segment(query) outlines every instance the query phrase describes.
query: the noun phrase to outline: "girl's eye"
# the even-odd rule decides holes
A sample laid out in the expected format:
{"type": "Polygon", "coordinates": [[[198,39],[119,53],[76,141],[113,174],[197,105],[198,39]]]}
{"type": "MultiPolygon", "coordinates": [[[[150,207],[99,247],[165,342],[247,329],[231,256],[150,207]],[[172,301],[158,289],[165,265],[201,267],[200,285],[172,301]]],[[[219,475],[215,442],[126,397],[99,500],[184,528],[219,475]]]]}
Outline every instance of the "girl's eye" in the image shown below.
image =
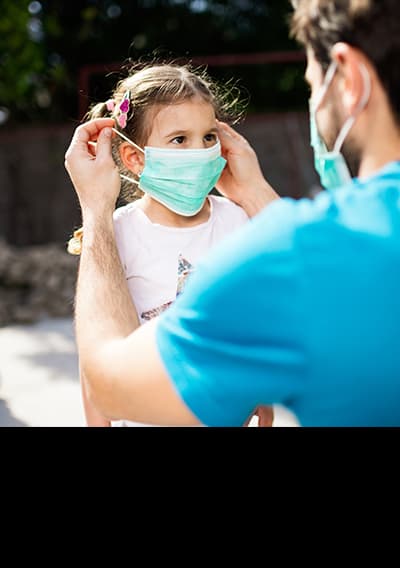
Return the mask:
{"type": "Polygon", "coordinates": [[[217,141],[217,137],[216,134],[212,133],[208,134],[204,137],[205,141],[210,142],[215,142],[217,141]]]}
{"type": "Polygon", "coordinates": [[[185,140],[185,137],[183,136],[177,136],[179,137],[175,137],[172,141],[172,143],[176,144],[180,145],[178,144],[183,144],[185,140]]]}

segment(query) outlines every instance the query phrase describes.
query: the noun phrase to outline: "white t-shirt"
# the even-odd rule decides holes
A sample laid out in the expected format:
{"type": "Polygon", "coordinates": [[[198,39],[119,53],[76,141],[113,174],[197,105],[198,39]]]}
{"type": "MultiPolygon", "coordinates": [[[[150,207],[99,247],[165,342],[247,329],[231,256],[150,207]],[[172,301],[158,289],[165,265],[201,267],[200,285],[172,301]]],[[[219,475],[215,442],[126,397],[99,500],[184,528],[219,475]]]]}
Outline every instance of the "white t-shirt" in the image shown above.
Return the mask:
{"type": "MultiPolygon", "coordinates": [[[[207,221],[196,226],[180,228],[152,223],[135,201],[114,211],[114,224],[119,255],[125,272],[130,293],[135,305],[141,324],[160,314],[171,305],[183,288],[185,280],[205,254],[231,232],[243,225],[249,219],[243,209],[224,197],[209,195],[210,215],[207,221]]],[[[144,424],[122,420],[113,422],[112,426],[144,426],[144,424]]]]}

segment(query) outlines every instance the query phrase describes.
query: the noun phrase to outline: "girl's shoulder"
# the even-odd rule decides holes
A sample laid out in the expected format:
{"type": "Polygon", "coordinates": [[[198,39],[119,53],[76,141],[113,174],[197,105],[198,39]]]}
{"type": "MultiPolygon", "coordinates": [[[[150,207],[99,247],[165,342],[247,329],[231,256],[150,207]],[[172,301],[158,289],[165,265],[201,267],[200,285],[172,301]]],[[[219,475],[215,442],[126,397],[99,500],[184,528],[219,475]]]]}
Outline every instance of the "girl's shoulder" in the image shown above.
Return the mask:
{"type": "Polygon", "coordinates": [[[138,211],[138,200],[119,207],[114,211],[113,216],[114,222],[119,224],[129,220],[137,215],[138,211]]]}
{"type": "Polygon", "coordinates": [[[208,196],[212,203],[213,209],[216,215],[228,219],[232,219],[245,222],[249,219],[244,209],[227,198],[222,196],[218,196],[212,194],[208,196]]]}

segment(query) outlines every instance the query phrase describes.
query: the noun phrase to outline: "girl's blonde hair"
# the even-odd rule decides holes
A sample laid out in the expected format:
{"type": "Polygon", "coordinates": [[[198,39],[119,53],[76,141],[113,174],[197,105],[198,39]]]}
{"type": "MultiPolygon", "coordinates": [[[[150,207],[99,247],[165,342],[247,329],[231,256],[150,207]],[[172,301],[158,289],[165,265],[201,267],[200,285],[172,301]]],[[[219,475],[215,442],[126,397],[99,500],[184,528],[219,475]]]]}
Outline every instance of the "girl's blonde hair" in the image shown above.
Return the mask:
{"type": "MultiPolygon", "coordinates": [[[[116,128],[138,145],[144,147],[151,131],[152,121],[154,115],[160,106],[178,104],[196,97],[200,97],[214,108],[217,119],[228,123],[232,125],[238,123],[243,116],[245,107],[244,101],[241,97],[239,89],[231,82],[223,86],[213,82],[205,70],[194,69],[189,65],[167,64],[146,65],[140,68],[136,66],[131,67],[127,77],[119,81],[109,101],[98,103],[90,109],[85,118],[90,121],[95,118],[110,117],[116,119],[116,128]],[[129,108],[126,125],[123,129],[118,122],[119,107],[127,93],[129,97],[129,108]],[[110,110],[110,101],[114,110],[110,110]]],[[[122,178],[120,195],[116,206],[139,199],[143,193],[133,184],[122,178]]],[[[120,157],[119,147],[123,141],[116,135],[112,142],[113,157],[122,175],[135,178],[134,174],[125,167],[120,157]]],[[[77,229],[68,243],[68,253],[73,254],[80,254],[83,233],[82,229],[77,229]]]]}

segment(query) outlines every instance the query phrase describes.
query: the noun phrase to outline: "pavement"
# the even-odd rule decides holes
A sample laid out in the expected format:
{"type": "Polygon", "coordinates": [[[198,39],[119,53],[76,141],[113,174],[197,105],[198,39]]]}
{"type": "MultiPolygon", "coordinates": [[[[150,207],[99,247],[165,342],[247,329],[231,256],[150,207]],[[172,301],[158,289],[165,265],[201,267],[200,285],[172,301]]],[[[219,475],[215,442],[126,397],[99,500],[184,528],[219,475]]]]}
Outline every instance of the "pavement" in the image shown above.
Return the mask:
{"type": "MultiPolygon", "coordinates": [[[[48,318],[31,325],[16,325],[0,328],[0,427],[83,427],[85,423],[80,391],[77,353],[72,318],[48,318]]],[[[274,427],[284,426],[289,427],[298,425],[296,419],[285,408],[275,407],[274,427]]],[[[252,419],[250,426],[257,426],[257,419],[252,419]]]]}
{"type": "Polygon", "coordinates": [[[16,325],[0,328],[0,426],[52,426],[69,427],[85,425],[83,410],[81,403],[77,354],[72,319],[44,319],[33,325],[16,325]]]}

